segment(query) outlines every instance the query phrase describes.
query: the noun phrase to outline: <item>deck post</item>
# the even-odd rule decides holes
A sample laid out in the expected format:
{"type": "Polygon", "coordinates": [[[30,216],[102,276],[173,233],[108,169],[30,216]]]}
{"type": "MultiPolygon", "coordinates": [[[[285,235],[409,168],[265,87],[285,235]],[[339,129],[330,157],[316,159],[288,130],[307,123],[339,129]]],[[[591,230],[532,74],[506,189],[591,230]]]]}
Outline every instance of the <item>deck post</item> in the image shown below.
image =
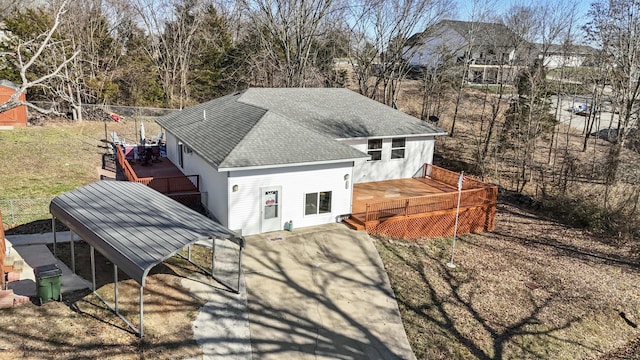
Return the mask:
{"type": "Polygon", "coordinates": [[[409,204],[410,199],[407,199],[406,201],[404,215],[405,217],[408,216],[408,212],[409,204]]]}

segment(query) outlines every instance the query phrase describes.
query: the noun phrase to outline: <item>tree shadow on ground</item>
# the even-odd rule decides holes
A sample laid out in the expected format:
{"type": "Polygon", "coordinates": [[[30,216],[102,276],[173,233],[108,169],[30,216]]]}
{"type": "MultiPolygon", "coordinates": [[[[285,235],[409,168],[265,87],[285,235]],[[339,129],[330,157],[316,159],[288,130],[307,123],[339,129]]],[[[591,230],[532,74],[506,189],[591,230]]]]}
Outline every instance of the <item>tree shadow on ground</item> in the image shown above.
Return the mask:
{"type": "MultiPolygon", "coordinates": [[[[379,256],[368,237],[364,241],[328,231],[319,231],[312,234],[292,235],[276,241],[249,239],[244,264],[251,332],[250,347],[244,347],[243,353],[229,353],[230,358],[249,356],[249,348],[254,358],[267,359],[299,358],[316,357],[338,359],[396,359],[411,358],[412,354],[404,333],[395,299],[379,256]],[[397,326],[390,321],[394,316],[397,321],[397,326]]],[[[221,344],[228,343],[240,344],[247,339],[225,335],[221,338],[210,337],[201,340],[205,343],[221,344]]],[[[221,355],[215,358],[225,358],[221,355]]]]}
{"type": "MultiPolygon", "coordinates": [[[[415,325],[426,334],[433,333],[432,343],[420,351],[428,351],[431,358],[435,353],[447,358],[458,358],[472,356],[479,359],[497,359],[518,357],[545,358],[549,356],[538,345],[547,341],[570,342],[556,335],[560,331],[568,328],[580,322],[582,317],[576,316],[560,320],[552,325],[545,324],[541,314],[564,301],[559,295],[551,293],[543,296],[535,296],[531,292],[526,298],[527,310],[515,316],[506,308],[501,308],[488,310],[485,303],[487,299],[481,298],[487,295],[478,293],[481,280],[459,268],[453,270],[447,266],[445,257],[438,254],[432,255],[416,247],[409,252],[382,240],[379,246],[390,253],[396,263],[400,263],[404,272],[411,272],[406,277],[420,282],[413,290],[422,292],[420,298],[400,297],[398,301],[401,308],[413,315],[408,316],[428,325],[415,325]],[[527,341],[524,337],[535,337],[536,341],[527,341]]],[[[585,344],[577,344],[586,348],[585,344]]]]}
{"type": "MultiPolygon", "coordinates": [[[[153,268],[146,280],[144,291],[145,338],[139,339],[128,325],[114,314],[89,289],[64,294],[62,303],[53,301],[40,306],[22,304],[3,313],[0,322],[3,331],[0,335],[0,346],[4,347],[3,354],[11,358],[32,357],[66,359],[89,358],[139,358],[170,359],[201,355],[201,349],[194,339],[191,324],[194,315],[203,304],[203,300],[193,296],[180,284],[187,271],[198,271],[194,268],[188,269],[163,263],[153,268]],[[16,319],[22,319],[23,325],[16,319]]],[[[118,279],[118,300],[120,313],[135,325],[139,324],[139,285],[119,270],[118,279]]],[[[96,251],[96,280],[97,292],[113,305],[114,295],[114,265],[96,251]]],[[[91,275],[88,245],[82,241],[76,243],[76,270],[80,276],[91,281],[91,275]]],[[[58,243],[58,254],[67,265],[71,267],[68,243],[58,243]]]]}

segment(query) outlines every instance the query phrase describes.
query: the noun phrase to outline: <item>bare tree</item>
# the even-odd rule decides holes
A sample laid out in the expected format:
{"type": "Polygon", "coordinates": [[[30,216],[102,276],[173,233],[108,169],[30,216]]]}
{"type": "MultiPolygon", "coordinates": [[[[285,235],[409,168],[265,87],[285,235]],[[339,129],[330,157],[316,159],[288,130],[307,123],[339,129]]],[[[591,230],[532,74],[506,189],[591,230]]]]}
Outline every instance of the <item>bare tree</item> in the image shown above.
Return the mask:
{"type": "Polygon", "coordinates": [[[613,102],[618,105],[619,115],[617,138],[608,155],[608,162],[606,178],[608,186],[616,181],[616,174],[619,165],[621,149],[625,146],[632,128],[637,127],[637,105],[640,89],[640,3],[636,1],[614,0],[600,0],[593,3],[589,12],[590,21],[585,27],[588,37],[602,48],[602,61],[608,68],[612,75],[609,79],[611,83],[613,102]]]}
{"type": "Polygon", "coordinates": [[[524,38],[533,43],[538,42],[537,46],[529,48],[534,52],[529,56],[524,57],[533,60],[533,65],[528,66],[519,74],[517,84],[519,97],[512,101],[501,137],[503,141],[499,144],[503,149],[509,146],[513,151],[513,162],[517,168],[515,180],[515,189],[522,192],[526,185],[531,182],[535,169],[541,168],[536,162],[535,155],[541,135],[552,133],[556,120],[550,113],[547,97],[550,90],[547,85],[545,64],[549,49],[554,42],[560,42],[572,21],[568,21],[575,16],[575,3],[569,1],[536,5],[527,8],[517,7],[507,19],[507,24],[524,38]]]}
{"type": "Polygon", "coordinates": [[[252,20],[256,30],[252,33],[257,36],[262,48],[261,56],[264,56],[273,69],[283,73],[283,85],[289,87],[305,87],[313,55],[316,50],[315,43],[329,27],[324,22],[329,13],[333,10],[334,0],[310,0],[306,1],[290,0],[244,0],[244,4],[252,20]]]}
{"type": "Polygon", "coordinates": [[[68,67],[73,63],[80,53],[80,49],[69,49],[69,42],[55,36],[66,12],[67,1],[63,1],[56,10],[52,25],[46,32],[32,39],[20,39],[10,35],[7,41],[14,50],[1,55],[12,58],[20,77],[20,83],[17,90],[7,101],[0,105],[0,112],[4,112],[23,105],[38,112],[46,114],[61,114],[53,107],[46,109],[27,101],[19,100],[19,95],[32,88],[43,88],[55,94],[59,94],[60,89],[65,85],[68,78],[68,67]],[[35,75],[29,71],[37,64],[48,71],[35,75]]]}
{"type": "Polygon", "coordinates": [[[409,69],[406,59],[411,57],[415,48],[409,47],[407,42],[411,35],[420,30],[430,28],[451,10],[451,2],[440,0],[356,0],[350,2],[349,21],[352,25],[353,46],[352,46],[354,66],[361,93],[389,105],[393,105],[397,100],[400,85],[406,76],[409,69]],[[373,84],[369,81],[373,77],[373,84]]]}
{"type": "Polygon", "coordinates": [[[188,84],[189,72],[194,54],[196,36],[203,21],[202,12],[204,8],[201,0],[131,0],[135,1],[134,6],[142,22],[149,37],[147,52],[157,68],[165,94],[167,105],[183,108],[189,100],[189,89],[188,84]]]}

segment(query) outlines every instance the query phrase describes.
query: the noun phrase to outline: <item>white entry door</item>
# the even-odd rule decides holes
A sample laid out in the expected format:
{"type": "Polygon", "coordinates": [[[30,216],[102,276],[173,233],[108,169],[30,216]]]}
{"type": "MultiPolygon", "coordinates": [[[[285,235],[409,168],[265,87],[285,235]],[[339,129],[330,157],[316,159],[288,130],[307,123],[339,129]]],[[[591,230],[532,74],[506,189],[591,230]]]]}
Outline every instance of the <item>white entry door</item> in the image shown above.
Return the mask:
{"type": "Polygon", "coordinates": [[[281,221],[281,187],[268,187],[266,188],[261,188],[261,233],[282,230],[281,221]]]}

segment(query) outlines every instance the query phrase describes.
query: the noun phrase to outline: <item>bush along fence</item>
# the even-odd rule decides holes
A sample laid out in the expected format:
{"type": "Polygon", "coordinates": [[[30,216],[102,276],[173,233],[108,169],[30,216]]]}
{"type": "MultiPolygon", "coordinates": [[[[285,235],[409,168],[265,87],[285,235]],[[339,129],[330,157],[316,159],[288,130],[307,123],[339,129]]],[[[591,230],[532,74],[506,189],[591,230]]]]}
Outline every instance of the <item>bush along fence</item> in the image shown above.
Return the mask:
{"type": "Polygon", "coordinates": [[[29,199],[0,199],[0,211],[2,214],[3,229],[8,229],[38,220],[43,220],[50,219],[49,206],[52,198],[33,198],[29,199]]]}

